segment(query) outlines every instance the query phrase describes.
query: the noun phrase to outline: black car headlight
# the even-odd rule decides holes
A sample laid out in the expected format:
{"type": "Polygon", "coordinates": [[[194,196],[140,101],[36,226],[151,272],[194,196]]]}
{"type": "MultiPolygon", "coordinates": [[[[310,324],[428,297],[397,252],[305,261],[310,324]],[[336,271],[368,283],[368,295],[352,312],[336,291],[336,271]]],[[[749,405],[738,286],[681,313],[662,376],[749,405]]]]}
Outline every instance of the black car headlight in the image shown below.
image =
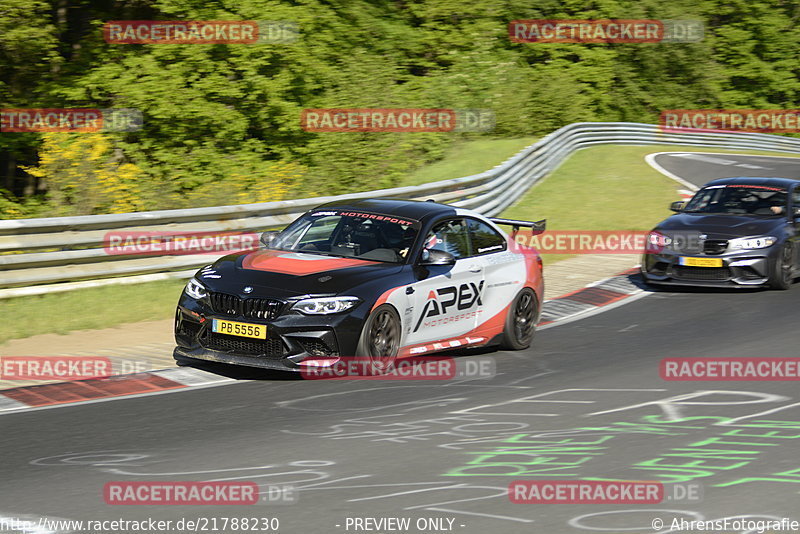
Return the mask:
{"type": "Polygon", "coordinates": [[[728,245],[731,250],[750,250],[766,248],[771,246],[777,242],[777,238],[770,236],[761,236],[759,237],[738,238],[729,240],[728,245]]]}
{"type": "Polygon", "coordinates": [[[359,301],[358,297],[344,296],[338,297],[328,297],[308,298],[300,300],[293,305],[292,309],[308,315],[317,315],[341,313],[354,307],[359,301]]]}
{"type": "Polygon", "coordinates": [[[197,279],[193,277],[187,283],[185,290],[186,294],[193,298],[198,299],[198,300],[204,298],[208,295],[208,291],[197,279]]]}
{"type": "Polygon", "coordinates": [[[656,230],[653,230],[648,234],[645,246],[645,253],[662,253],[671,245],[673,241],[671,237],[667,236],[656,230]]]}
{"type": "Polygon", "coordinates": [[[665,235],[657,231],[651,231],[648,236],[648,240],[649,244],[655,247],[666,247],[672,243],[671,237],[665,235]]]}

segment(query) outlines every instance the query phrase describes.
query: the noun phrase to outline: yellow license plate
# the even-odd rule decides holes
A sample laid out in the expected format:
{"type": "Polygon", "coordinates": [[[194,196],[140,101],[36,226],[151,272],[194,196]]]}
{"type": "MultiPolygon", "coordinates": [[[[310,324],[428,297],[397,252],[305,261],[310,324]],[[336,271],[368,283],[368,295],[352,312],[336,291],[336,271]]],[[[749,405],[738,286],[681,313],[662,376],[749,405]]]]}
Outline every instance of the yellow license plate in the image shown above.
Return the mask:
{"type": "Polygon", "coordinates": [[[680,265],[698,267],[723,267],[723,260],[720,258],[708,258],[686,257],[680,257],[680,265]]]}
{"type": "Polygon", "coordinates": [[[250,324],[231,321],[218,319],[212,319],[212,331],[214,332],[236,336],[260,339],[266,339],[266,326],[262,325],[250,324]]]}

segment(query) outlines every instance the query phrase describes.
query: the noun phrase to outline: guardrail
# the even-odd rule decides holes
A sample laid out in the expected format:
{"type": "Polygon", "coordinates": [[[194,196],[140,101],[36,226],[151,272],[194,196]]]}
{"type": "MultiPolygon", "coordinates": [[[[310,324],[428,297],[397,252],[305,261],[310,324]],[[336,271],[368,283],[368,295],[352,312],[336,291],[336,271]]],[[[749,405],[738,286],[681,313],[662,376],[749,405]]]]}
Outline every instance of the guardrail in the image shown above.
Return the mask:
{"type": "Polygon", "coordinates": [[[139,232],[156,231],[179,235],[191,232],[259,231],[285,225],[306,211],[326,202],[342,199],[393,197],[397,198],[430,199],[474,210],[489,216],[497,215],[519,198],[529,187],[551,172],[576,150],[600,144],[662,144],[729,149],[756,149],[800,154],[800,139],[756,133],[666,132],[656,125],[633,123],[575,123],[557,130],[490,170],[475,175],[416,186],[393,188],[354,194],[241,205],[117,214],[0,221],[0,289],[0,298],[68,290],[92,286],[131,283],[167,278],[188,278],[197,267],[209,263],[214,258],[207,255],[140,256],[107,254],[103,247],[107,231],[139,232]]]}

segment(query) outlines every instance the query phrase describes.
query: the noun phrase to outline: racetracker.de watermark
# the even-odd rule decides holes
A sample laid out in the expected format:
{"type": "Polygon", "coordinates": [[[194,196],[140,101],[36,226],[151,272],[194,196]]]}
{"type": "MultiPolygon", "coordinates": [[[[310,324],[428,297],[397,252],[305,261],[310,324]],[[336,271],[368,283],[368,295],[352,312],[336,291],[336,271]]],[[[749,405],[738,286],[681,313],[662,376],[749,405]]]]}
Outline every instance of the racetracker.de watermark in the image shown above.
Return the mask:
{"type": "Polygon", "coordinates": [[[662,111],[660,116],[659,125],[662,130],[668,133],[679,133],[687,131],[711,132],[732,131],[762,133],[796,133],[800,131],[800,110],[796,109],[777,110],[705,109],[676,109],[662,111]]]}
{"type": "Polygon", "coordinates": [[[480,357],[458,359],[442,356],[417,356],[412,358],[383,361],[367,357],[311,358],[301,362],[301,376],[306,379],[316,380],[321,379],[347,380],[352,379],[406,380],[445,380],[479,378],[493,378],[496,373],[496,361],[490,357],[480,357]]]}
{"type": "Polygon", "coordinates": [[[659,366],[659,373],[662,380],[675,381],[800,381],[800,358],[756,357],[676,357],[661,359],[659,366]]]}
{"type": "Polygon", "coordinates": [[[245,505],[268,504],[292,504],[298,501],[298,490],[290,485],[274,485],[262,486],[250,481],[239,482],[235,481],[211,482],[181,481],[115,481],[106,483],[103,488],[103,497],[106,504],[111,505],[245,505]]]}
{"type": "Polygon", "coordinates": [[[704,22],[697,20],[614,19],[596,20],[554,19],[536,19],[532,20],[514,20],[509,23],[508,31],[511,42],[524,43],[684,43],[701,41],[704,36],[704,22]]]}
{"type": "Polygon", "coordinates": [[[703,492],[701,484],[667,484],[657,481],[604,481],[582,480],[518,480],[509,484],[508,489],[509,501],[518,504],[628,504],[693,503],[702,502],[703,492]]]}
{"type": "Polygon", "coordinates": [[[110,44],[277,44],[296,42],[299,37],[299,27],[297,23],[289,21],[171,21],[149,20],[130,20],[126,21],[107,21],[103,27],[103,35],[106,42],[110,44]]]}
{"type": "Polygon", "coordinates": [[[515,243],[523,246],[534,248],[541,254],[641,254],[647,252],[659,252],[661,248],[648,244],[649,232],[624,230],[618,231],[567,230],[560,231],[548,231],[544,233],[534,235],[518,234],[514,236],[515,243]]]}
{"type": "Polygon", "coordinates": [[[213,254],[256,250],[259,246],[260,234],[253,232],[202,232],[186,233],[177,235],[169,232],[161,232],[145,231],[141,232],[119,231],[112,231],[105,234],[103,244],[105,253],[109,255],[175,255],[198,254],[213,254]]]}
{"type": "Polygon", "coordinates": [[[143,116],[139,110],[128,108],[105,109],[91,108],[30,108],[26,109],[0,109],[0,132],[65,132],[78,133],[101,132],[124,132],[140,130],[143,124],[143,116]]]}
{"type": "Polygon", "coordinates": [[[143,372],[152,368],[151,363],[143,359],[111,359],[107,357],[31,356],[5,356],[0,358],[0,380],[53,380],[64,381],[81,380],[143,372]]]}
{"type": "Polygon", "coordinates": [[[301,114],[300,122],[303,129],[310,132],[443,132],[492,131],[495,125],[495,115],[492,109],[400,108],[331,108],[329,109],[305,109],[301,114]]]}

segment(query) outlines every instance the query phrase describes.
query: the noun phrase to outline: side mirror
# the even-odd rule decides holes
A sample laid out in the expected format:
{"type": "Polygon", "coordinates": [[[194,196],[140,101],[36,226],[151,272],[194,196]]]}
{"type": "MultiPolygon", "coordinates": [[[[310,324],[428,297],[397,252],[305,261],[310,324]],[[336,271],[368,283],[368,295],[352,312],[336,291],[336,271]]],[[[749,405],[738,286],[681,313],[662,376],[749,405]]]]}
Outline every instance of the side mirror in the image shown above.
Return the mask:
{"type": "Polygon", "coordinates": [[[266,231],[261,234],[260,239],[260,243],[266,248],[270,248],[277,239],[280,233],[281,232],[275,231],[266,231]]]}
{"type": "Polygon", "coordinates": [[[425,266],[438,265],[454,265],[456,261],[455,257],[451,253],[444,251],[433,249],[424,249],[422,253],[419,265],[425,266]]]}
{"type": "Polygon", "coordinates": [[[793,212],[793,216],[795,219],[800,218],[800,207],[794,207],[792,211],[793,212]]]}
{"type": "Polygon", "coordinates": [[[686,205],[686,201],[675,201],[670,204],[669,209],[674,212],[682,212],[686,205]]]}

